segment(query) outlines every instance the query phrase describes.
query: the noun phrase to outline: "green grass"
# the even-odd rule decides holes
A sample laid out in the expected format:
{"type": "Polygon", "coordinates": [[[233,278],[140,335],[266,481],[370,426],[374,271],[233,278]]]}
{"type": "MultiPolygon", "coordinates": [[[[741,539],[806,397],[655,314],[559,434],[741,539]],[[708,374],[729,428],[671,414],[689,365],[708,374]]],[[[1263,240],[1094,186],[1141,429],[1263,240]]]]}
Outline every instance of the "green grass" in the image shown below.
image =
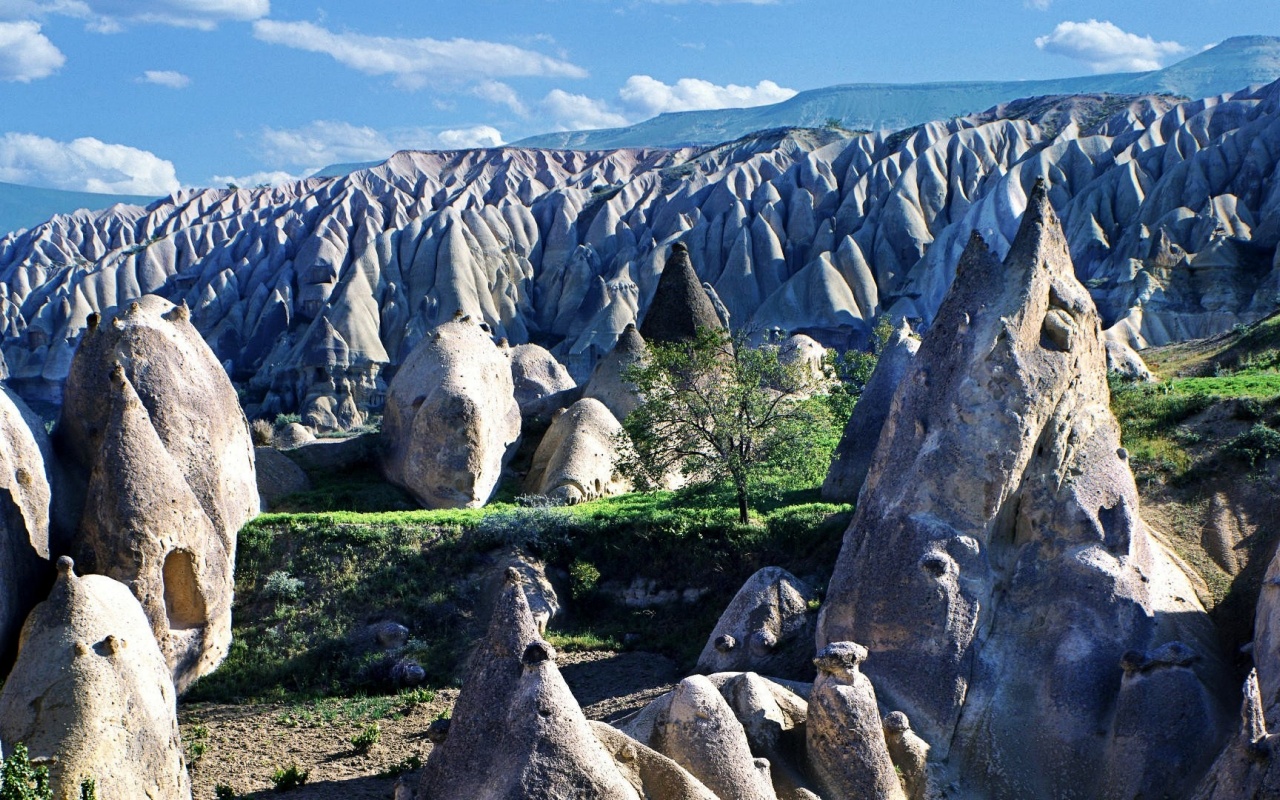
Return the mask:
{"type": "Polygon", "coordinates": [[[455,684],[463,658],[488,624],[476,615],[481,589],[478,576],[490,550],[515,545],[544,560],[552,571],[572,574],[577,597],[561,596],[572,605],[571,625],[548,634],[561,649],[619,649],[627,642],[691,663],[728,599],[754,570],[774,564],[826,581],[852,508],[815,502],[817,489],[764,486],[751,525],[739,525],[728,489],[624,495],[566,508],[528,508],[505,502],[468,510],[289,513],[264,514],[242,529],[238,543],[233,645],[222,668],[198,682],[186,697],[192,701],[290,701],[314,705],[300,721],[343,714],[354,719],[377,719],[377,713],[314,706],[315,698],[367,695],[369,703],[392,703],[388,657],[361,643],[359,632],[374,622],[391,618],[409,627],[412,635],[404,651],[425,669],[430,687],[455,684]],[[707,590],[702,602],[655,610],[634,610],[614,601],[604,587],[628,584],[637,573],[660,581],[664,588],[707,590]],[[283,576],[303,582],[297,593],[280,592],[283,576]]]}

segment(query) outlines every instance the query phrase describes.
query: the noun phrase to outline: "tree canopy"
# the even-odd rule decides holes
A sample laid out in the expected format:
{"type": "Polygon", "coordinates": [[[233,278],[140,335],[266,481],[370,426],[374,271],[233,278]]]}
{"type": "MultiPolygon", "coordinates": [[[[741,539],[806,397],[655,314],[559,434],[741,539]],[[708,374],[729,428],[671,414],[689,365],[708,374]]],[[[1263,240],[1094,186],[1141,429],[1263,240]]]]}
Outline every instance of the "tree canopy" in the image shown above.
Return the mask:
{"type": "Polygon", "coordinates": [[[729,482],[736,495],[741,523],[749,520],[749,495],[762,471],[788,468],[805,458],[814,433],[830,427],[827,404],[806,401],[822,384],[822,376],[807,364],[782,362],[777,346],[750,347],[743,335],[699,327],[693,339],[650,346],[646,357],[626,370],[623,377],[635,386],[643,403],[622,422],[626,436],[620,469],[642,491],[662,485],[675,473],[694,484],[729,482]]]}

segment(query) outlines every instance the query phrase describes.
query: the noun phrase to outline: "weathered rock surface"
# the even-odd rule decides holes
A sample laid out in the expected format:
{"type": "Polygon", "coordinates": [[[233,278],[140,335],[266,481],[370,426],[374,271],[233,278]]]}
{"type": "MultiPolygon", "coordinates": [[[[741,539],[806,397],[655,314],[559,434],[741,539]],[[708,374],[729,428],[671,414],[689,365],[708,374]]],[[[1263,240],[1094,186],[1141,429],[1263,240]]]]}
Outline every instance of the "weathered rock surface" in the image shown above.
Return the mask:
{"type": "Polygon", "coordinates": [[[1156,380],[1141,357],[1127,342],[1108,339],[1105,344],[1108,371],[1128,380],[1141,381],[1152,381],[1156,380]]]}
{"type": "Polygon", "coordinates": [[[81,780],[93,778],[98,797],[167,800],[192,797],[176,720],[176,694],[167,665],[153,637],[147,617],[127,587],[107,577],[95,575],[75,576],[69,558],[60,560],[58,578],[48,599],[37,606],[24,626],[19,656],[0,693],[0,740],[25,743],[33,759],[42,759],[49,765],[54,798],[79,800],[81,780]]]}
{"type": "Polygon", "coordinates": [[[646,345],[635,326],[631,324],[623,331],[614,348],[597,363],[584,390],[584,398],[595,399],[604,404],[618,421],[622,421],[641,404],[641,399],[633,384],[624,379],[625,370],[638,363],[645,357],[646,345]]]}
{"type": "Polygon", "coordinates": [[[743,728],[718,690],[705,676],[692,676],[682,681],[671,694],[658,735],[655,748],[678,763],[724,800],[774,800],[775,796],[767,764],[758,764],[753,757],[743,728]]]}
{"type": "Polygon", "coordinates": [[[523,344],[511,348],[510,361],[515,399],[525,420],[549,419],[556,410],[567,407],[578,398],[568,399],[577,385],[566,368],[546,349],[534,344],[523,344]]]}
{"type": "Polygon", "coordinates": [[[859,664],[867,658],[867,649],[853,642],[835,642],[822,649],[814,660],[819,673],[809,698],[806,726],[807,752],[811,769],[823,795],[840,798],[872,797],[887,800],[906,800],[889,753],[875,691],[870,680],[859,671],[859,664]]]}
{"type": "Polygon", "coordinates": [[[604,404],[592,398],[586,398],[576,402],[556,417],[537,448],[526,481],[526,491],[571,504],[588,501],[625,492],[630,489],[630,483],[616,471],[620,456],[616,439],[623,427],[604,404]]]}
{"type": "Polygon", "coordinates": [[[692,339],[699,328],[719,329],[723,327],[719,317],[692,264],[687,247],[684,243],[676,242],[658,280],[658,285],[639,332],[645,341],[663,343],[692,339]]]}
{"type": "Polygon", "coordinates": [[[910,729],[909,719],[899,710],[885,716],[883,723],[884,735],[890,758],[901,779],[906,794],[909,800],[926,800],[930,793],[927,765],[930,746],[910,729]]]}
{"type": "Polygon", "coordinates": [[[1257,670],[1253,670],[1245,681],[1242,696],[1240,728],[1218,757],[1208,774],[1192,796],[1194,800],[1264,800],[1280,796],[1280,733],[1268,732],[1277,730],[1273,724],[1269,730],[1258,682],[1257,670]]]}
{"type": "Polygon", "coordinates": [[[1213,334],[1266,315],[1280,297],[1274,254],[1280,234],[1272,223],[1280,196],[1270,188],[1280,142],[1280,86],[1178,104],[1166,97],[1083,96],[1035,98],[894,134],[855,135],[829,130],[768,131],[715,148],[578,152],[505,148],[457,153],[402,153],[372,169],[270,189],[185,191],[151,207],[64,216],[0,240],[0,330],[15,388],[26,398],[57,401],[73,349],[91,314],[153,292],[190,305],[195,323],[245,393],[253,417],[295,411],[345,426],[381,409],[383,370],[397,367],[428,333],[460,308],[514,343],[541,342],[581,381],[629,323],[645,319],[670,245],[686,243],[700,284],[709,284],[737,327],[780,327],[840,348],[864,344],[872,321],[880,312],[932,322],[971,232],[980,230],[998,254],[1006,251],[1035,178],[1049,178],[1080,278],[1087,281],[1105,322],[1135,346],[1213,334]]]}
{"type": "Polygon", "coordinates": [[[311,482],[307,475],[295,462],[275,448],[269,447],[256,447],[255,452],[255,466],[258,491],[263,510],[267,510],[280,500],[290,495],[311,490],[311,482]]]}
{"type": "Polygon", "coordinates": [[[318,440],[311,428],[296,422],[290,422],[275,431],[273,439],[274,446],[281,450],[290,450],[318,440]]]}
{"type": "Polygon", "coordinates": [[[492,618],[497,601],[502,595],[503,589],[512,576],[512,569],[519,576],[525,599],[539,633],[544,634],[549,623],[561,610],[559,596],[546,574],[545,564],[516,547],[508,547],[487,554],[485,565],[477,576],[481,584],[481,595],[475,611],[478,619],[492,618]]]}
{"type": "Polygon", "coordinates": [[[596,728],[587,721],[556,666],[554,648],[540,638],[517,571],[511,570],[492,617],[489,633],[471,661],[448,727],[434,732],[436,744],[423,771],[417,793],[418,800],[438,800],[442,798],[551,798],[592,797],[637,800],[641,798],[705,798],[710,796],[676,766],[614,731],[598,737],[596,728]]]}
{"type": "Polygon", "coordinates": [[[725,609],[696,662],[698,671],[706,673],[736,672],[754,672],[788,679],[800,679],[812,676],[813,636],[816,613],[807,606],[817,595],[803,582],[780,567],[765,567],[750,577],[725,609]]]}
{"type": "Polygon", "coordinates": [[[641,796],[655,800],[719,800],[718,796],[670,758],[644,745],[605,723],[592,721],[590,725],[596,736],[613,757],[619,769],[641,796]]]}
{"type": "Polygon", "coordinates": [[[220,664],[229,647],[236,533],[260,508],[251,438],[233,386],[207,346],[187,320],[187,311],[150,295],[116,312],[87,334],[72,364],[57,436],[86,483],[81,525],[73,549],[85,570],[113,577],[131,587],[146,611],[179,691],[220,664]]]}
{"type": "Polygon", "coordinates": [[[51,470],[53,455],[42,423],[17,396],[0,385],[0,672],[11,662],[16,648],[19,631],[28,613],[47,591],[52,579],[52,559],[65,544],[50,540],[51,470]]]}
{"type": "Polygon", "coordinates": [[[521,415],[514,394],[508,351],[495,345],[489,332],[476,322],[463,316],[438,327],[410,354],[389,386],[382,429],[384,471],[388,479],[409,491],[427,508],[479,507],[490,499],[520,437],[521,415]]]}
{"type": "Polygon", "coordinates": [[[1004,265],[976,237],[895,401],[840,555],[819,624],[818,643],[859,640],[872,652],[864,668],[886,708],[905,711],[921,737],[975,798],[1054,797],[1069,786],[1082,797],[1105,797],[1099,776],[1146,796],[1187,795],[1227,734],[1219,709],[1228,694],[1214,632],[1187,577],[1151,533],[1139,514],[1136,490],[1110,409],[1101,325],[1089,295],[1074,277],[1066,242],[1045,191],[1036,191],[1004,265]],[[1169,743],[1163,714],[1128,713],[1124,708],[1137,684],[1125,679],[1126,663],[1157,660],[1171,649],[1184,654],[1162,683],[1167,708],[1192,709],[1202,724],[1199,735],[1169,743]],[[1169,762],[1158,776],[1120,758],[1121,753],[1158,752],[1169,762]]]}
{"type": "Polygon", "coordinates": [[[854,503],[867,475],[896,391],[911,367],[920,345],[919,339],[914,336],[907,322],[903,319],[886,343],[846,425],[821,490],[821,496],[826,502],[854,503]]]}

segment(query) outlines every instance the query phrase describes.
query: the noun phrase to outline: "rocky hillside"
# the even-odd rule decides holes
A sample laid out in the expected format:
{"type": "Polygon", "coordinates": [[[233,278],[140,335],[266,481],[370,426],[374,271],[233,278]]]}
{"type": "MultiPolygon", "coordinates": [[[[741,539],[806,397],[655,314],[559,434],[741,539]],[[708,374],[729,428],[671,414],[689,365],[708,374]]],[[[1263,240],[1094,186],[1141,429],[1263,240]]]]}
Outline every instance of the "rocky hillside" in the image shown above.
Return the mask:
{"type": "Polygon", "coordinates": [[[628,324],[643,319],[669,245],[685,242],[696,270],[734,325],[808,332],[828,346],[859,346],[877,315],[888,312],[930,323],[951,281],[960,251],[976,229],[1004,256],[1035,179],[1044,178],[1064,226],[1079,277],[1089,288],[1112,335],[1141,346],[1213,334],[1274,310],[1280,288],[1275,262],[1280,185],[1272,180],[1280,150],[1280,83],[1226,97],[1178,103],[1168,96],[1082,96],[1034,98],[888,135],[821,130],[772,130],[711,148],[582,152],[513,149],[399,154],[378,167],[272,189],[187,191],[158,204],[62,217],[0,241],[0,323],[11,386],[33,402],[58,402],[74,348],[94,314],[150,292],[189,305],[192,320],[238,385],[251,416],[337,407],[358,408],[361,414],[324,424],[347,427],[382,409],[390,373],[430,329],[462,311],[514,343],[533,341],[551,348],[580,382],[628,324]]]}

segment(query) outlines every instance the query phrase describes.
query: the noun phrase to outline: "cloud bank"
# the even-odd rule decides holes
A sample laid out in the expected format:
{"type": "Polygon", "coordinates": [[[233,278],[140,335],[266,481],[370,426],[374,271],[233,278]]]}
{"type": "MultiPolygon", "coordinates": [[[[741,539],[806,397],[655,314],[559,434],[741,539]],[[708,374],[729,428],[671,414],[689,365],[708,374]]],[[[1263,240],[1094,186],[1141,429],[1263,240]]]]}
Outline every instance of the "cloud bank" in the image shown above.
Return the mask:
{"type": "Polygon", "coordinates": [[[111,144],[89,137],[63,142],[31,134],[9,132],[0,136],[0,181],[67,190],[114,194],[164,195],[179,190],[174,164],[147,151],[119,144],[111,144]]]}
{"type": "Polygon", "coordinates": [[[1046,52],[1067,57],[1085,63],[1094,73],[1129,72],[1142,72],[1160,69],[1165,58],[1186,52],[1187,48],[1174,41],[1157,42],[1149,36],[1144,37],[1124,31],[1109,21],[1091,19],[1085,22],[1062,21],[1050,34],[1034,39],[1036,46],[1046,52]]]}

